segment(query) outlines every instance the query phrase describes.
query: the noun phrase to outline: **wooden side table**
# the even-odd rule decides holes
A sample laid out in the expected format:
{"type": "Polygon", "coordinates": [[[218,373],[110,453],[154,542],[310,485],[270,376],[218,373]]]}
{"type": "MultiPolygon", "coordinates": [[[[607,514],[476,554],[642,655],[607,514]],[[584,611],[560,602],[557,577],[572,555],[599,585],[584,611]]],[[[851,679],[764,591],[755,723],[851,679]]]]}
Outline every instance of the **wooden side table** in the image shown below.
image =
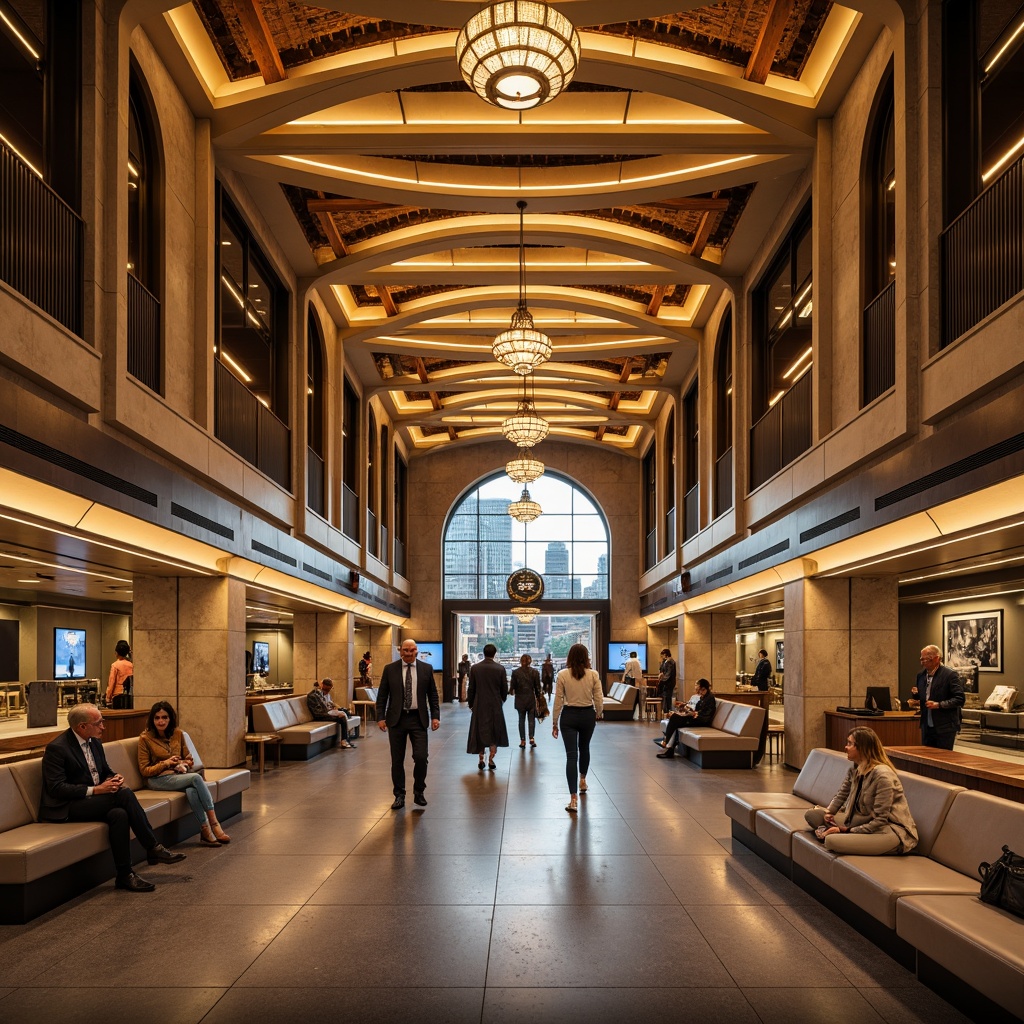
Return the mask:
{"type": "Polygon", "coordinates": [[[645,701],[645,717],[648,721],[652,721],[656,722],[660,721],[662,706],[662,698],[658,697],[648,697],[645,701]]]}
{"type": "Polygon", "coordinates": [[[244,737],[245,743],[254,745],[253,758],[253,767],[258,769],[258,773],[262,775],[265,769],[265,746],[272,743],[275,757],[275,767],[280,767],[280,758],[281,736],[273,733],[246,733],[244,737]]]}
{"type": "Polygon", "coordinates": [[[375,713],[376,702],[368,700],[353,700],[352,702],[357,714],[361,714],[362,718],[362,739],[368,735],[367,728],[367,717],[370,709],[374,708],[375,721],[376,719],[376,711],[375,713]]]}

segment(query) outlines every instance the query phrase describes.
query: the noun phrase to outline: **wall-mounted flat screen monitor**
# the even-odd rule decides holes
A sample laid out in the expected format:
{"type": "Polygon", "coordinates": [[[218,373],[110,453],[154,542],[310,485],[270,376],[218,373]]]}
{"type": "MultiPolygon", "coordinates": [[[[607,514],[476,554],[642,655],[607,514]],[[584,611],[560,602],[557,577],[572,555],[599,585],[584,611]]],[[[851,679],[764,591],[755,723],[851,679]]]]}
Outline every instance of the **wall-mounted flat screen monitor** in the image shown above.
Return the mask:
{"type": "Polygon", "coordinates": [[[866,690],[865,707],[883,711],[893,711],[891,693],[889,686],[868,686],[866,690]]]}
{"type": "Polygon", "coordinates": [[[416,659],[430,664],[435,672],[444,672],[443,645],[441,641],[433,642],[421,642],[417,641],[418,651],[416,659]]]}
{"type": "Polygon", "coordinates": [[[270,649],[269,642],[265,641],[253,641],[253,656],[252,669],[253,673],[265,676],[269,674],[270,664],[270,649]]]}
{"type": "Polygon", "coordinates": [[[87,632],[83,629],[60,627],[54,629],[54,679],[65,679],[86,678],[86,644],[87,632]]]}
{"type": "Polygon", "coordinates": [[[626,662],[629,658],[632,651],[637,652],[637,658],[646,674],[647,668],[647,643],[611,642],[608,648],[608,663],[606,667],[606,671],[623,671],[626,662]]]}

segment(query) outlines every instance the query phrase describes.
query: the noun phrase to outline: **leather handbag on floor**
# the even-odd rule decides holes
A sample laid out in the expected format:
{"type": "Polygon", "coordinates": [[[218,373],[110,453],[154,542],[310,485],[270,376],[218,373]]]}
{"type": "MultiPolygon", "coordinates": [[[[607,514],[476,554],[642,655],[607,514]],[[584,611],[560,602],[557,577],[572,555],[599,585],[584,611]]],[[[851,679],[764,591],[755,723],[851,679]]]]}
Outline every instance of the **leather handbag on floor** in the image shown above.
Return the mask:
{"type": "Polygon", "coordinates": [[[982,879],[980,897],[982,901],[1008,911],[1020,917],[1024,917],[1024,856],[1016,855],[1004,844],[1002,857],[994,863],[984,862],[979,865],[979,874],[982,879]]]}

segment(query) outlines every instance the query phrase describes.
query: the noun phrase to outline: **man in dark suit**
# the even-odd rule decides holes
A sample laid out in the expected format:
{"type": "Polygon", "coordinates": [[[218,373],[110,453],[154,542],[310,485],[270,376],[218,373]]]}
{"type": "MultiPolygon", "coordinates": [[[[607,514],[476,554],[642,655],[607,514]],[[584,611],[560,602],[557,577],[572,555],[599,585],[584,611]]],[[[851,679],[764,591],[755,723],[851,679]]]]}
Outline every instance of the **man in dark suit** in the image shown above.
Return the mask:
{"type": "Polygon", "coordinates": [[[404,640],[400,649],[400,660],[387,665],[381,673],[376,704],[376,716],[380,730],[389,732],[394,799],[392,809],[401,809],[405,803],[405,762],[407,739],[411,740],[414,764],[413,781],[414,801],[419,807],[428,805],[424,795],[428,756],[428,727],[435,732],[439,727],[439,700],[431,665],[417,660],[418,644],[412,640],[404,640]]]}
{"type": "Polygon", "coordinates": [[[952,750],[960,725],[960,710],[966,701],[959,675],[941,663],[941,655],[938,647],[930,645],[922,649],[920,659],[923,669],[917,676],[916,685],[919,696],[921,711],[922,745],[952,750]]]}
{"type": "Polygon", "coordinates": [[[134,892],[147,892],[156,886],[133,872],[130,843],[130,829],[146,850],[149,864],[174,863],[185,859],[185,855],[172,853],[159,844],[135,795],[126,785],[122,776],[113,772],[105,757],[101,741],[104,725],[101,712],[92,704],[79,704],[68,712],[69,729],[49,743],[45,749],[42,764],[43,783],[39,814],[40,820],[51,822],[105,821],[108,825],[110,844],[116,867],[116,887],[134,892]]]}
{"type": "Polygon", "coordinates": [[[661,659],[658,688],[658,694],[662,697],[663,711],[666,715],[671,712],[673,704],[673,696],[676,684],[676,662],[672,657],[670,649],[666,648],[661,651],[661,659]]]}
{"type": "Polygon", "coordinates": [[[767,691],[769,687],[770,678],[772,670],[767,651],[763,649],[758,651],[758,661],[756,665],[752,680],[752,685],[756,687],[759,691],[767,691]]]}

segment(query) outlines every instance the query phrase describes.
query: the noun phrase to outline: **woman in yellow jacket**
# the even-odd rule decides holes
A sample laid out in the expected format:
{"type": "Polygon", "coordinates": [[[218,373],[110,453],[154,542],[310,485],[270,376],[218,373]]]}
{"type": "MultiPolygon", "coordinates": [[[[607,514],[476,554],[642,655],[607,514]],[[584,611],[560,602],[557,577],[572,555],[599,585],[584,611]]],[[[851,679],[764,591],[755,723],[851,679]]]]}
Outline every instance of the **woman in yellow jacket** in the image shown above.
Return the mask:
{"type": "Polygon", "coordinates": [[[166,791],[184,791],[191,807],[201,825],[201,845],[215,847],[230,842],[230,838],[223,830],[216,816],[212,796],[202,776],[192,770],[194,760],[185,740],[183,732],[178,728],[174,708],[169,702],[159,701],[152,706],[145,731],[139,736],[138,761],[140,772],[146,780],[148,788],[166,791]]]}

